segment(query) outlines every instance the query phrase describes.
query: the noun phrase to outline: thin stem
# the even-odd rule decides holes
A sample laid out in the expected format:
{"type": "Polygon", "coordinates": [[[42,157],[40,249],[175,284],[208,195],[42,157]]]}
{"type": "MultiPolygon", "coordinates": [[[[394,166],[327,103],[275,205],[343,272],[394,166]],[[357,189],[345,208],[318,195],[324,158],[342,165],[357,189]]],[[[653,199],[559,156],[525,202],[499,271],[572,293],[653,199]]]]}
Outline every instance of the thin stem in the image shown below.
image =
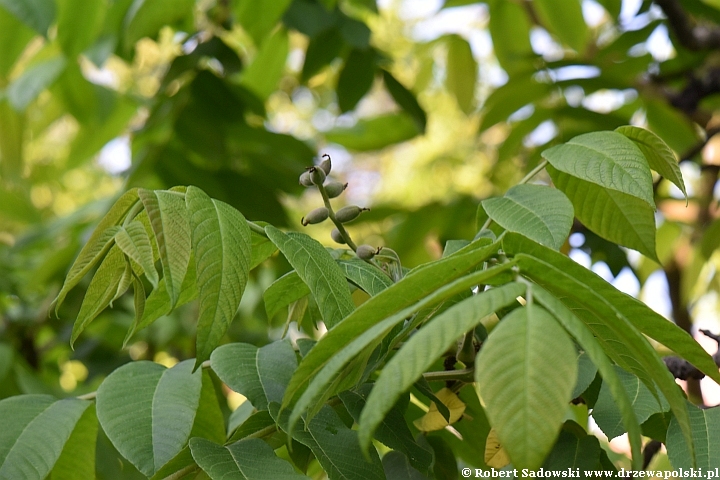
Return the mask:
{"type": "Polygon", "coordinates": [[[173,480],[180,479],[192,472],[199,470],[199,467],[194,463],[185,467],[168,476],[163,480],[173,480]]]}
{"type": "Polygon", "coordinates": [[[465,335],[461,346],[456,356],[457,360],[469,367],[474,365],[475,358],[476,354],[474,344],[474,330],[469,330],[465,335]]]}
{"type": "Polygon", "coordinates": [[[474,381],[474,368],[466,368],[466,369],[446,371],[427,372],[423,374],[424,379],[428,381],[443,381],[456,380],[466,382],[470,382],[474,381]]]}
{"type": "Polygon", "coordinates": [[[263,438],[276,432],[278,427],[274,424],[273,424],[255,432],[243,438],[263,438]]]}
{"type": "Polygon", "coordinates": [[[262,227],[253,222],[249,221],[247,221],[248,227],[249,225],[250,230],[266,238],[267,238],[267,235],[262,227]]]}

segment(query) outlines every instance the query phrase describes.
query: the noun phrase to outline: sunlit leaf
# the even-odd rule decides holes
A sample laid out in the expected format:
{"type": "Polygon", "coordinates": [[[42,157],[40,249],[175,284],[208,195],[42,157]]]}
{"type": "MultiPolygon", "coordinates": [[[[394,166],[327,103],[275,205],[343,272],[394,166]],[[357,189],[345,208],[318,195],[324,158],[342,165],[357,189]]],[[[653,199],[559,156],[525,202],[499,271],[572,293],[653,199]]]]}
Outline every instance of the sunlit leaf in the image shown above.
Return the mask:
{"type": "Polygon", "coordinates": [[[351,297],[350,292],[342,272],[330,255],[320,243],[305,234],[290,232],[286,234],[271,226],[265,228],[269,238],[281,251],[309,288],[319,307],[323,320],[328,328],[332,328],[354,310],[354,304],[351,297]]]}
{"type": "Polygon", "coordinates": [[[80,53],[92,43],[100,31],[107,8],[106,2],[100,1],[85,2],[84,0],[58,0],[57,38],[65,53],[71,58],[80,53]],[[82,11],[84,15],[77,15],[77,11],[82,11]]]}
{"type": "Polygon", "coordinates": [[[488,2],[489,10],[489,29],[493,42],[493,49],[500,66],[511,76],[523,70],[528,70],[535,55],[530,42],[530,32],[531,24],[528,18],[527,12],[523,5],[500,0],[488,2]]]}
{"type": "Polygon", "coordinates": [[[642,152],[632,140],[617,132],[603,131],[580,135],[563,144],[555,146],[542,152],[542,156],[557,170],[607,189],[641,199],[653,208],[655,207],[651,173],[648,162],[642,152]]]}
{"type": "Polygon", "coordinates": [[[500,443],[496,429],[491,429],[486,441],[484,456],[485,463],[490,467],[498,469],[505,467],[511,462],[507,453],[500,443]]]}
{"type": "Polygon", "coordinates": [[[683,193],[687,199],[687,194],[681,171],[676,157],[674,153],[662,139],[650,131],[643,128],[632,126],[623,126],[614,130],[624,135],[634,142],[644,154],[651,168],[676,185],[683,193]]]}
{"type": "Polygon", "coordinates": [[[15,0],[0,0],[0,5],[15,16],[18,19],[42,35],[46,35],[48,29],[54,20],[56,7],[52,0],[25,0],[21,1],[15,0]]]}
{"type": "Polygon", "coordinates": [[[448,53],[447,54],[446,77],[445,84],[447,89],[455,98],[461,110],[467,114],[471,113],[474,109],[476,84],[478,67],[477,63],[474,58],[469,44],[465,39],[457,35],[448,35],[446,38],[448,53]]]}
{"type": "Polygon", "coordinates": [[[574,213],[573,206],[565,195],[558,190],[538,185],[529,185],[525,184],[515,186],[509,189],[503,197],[490,198],[482,202],[483,207],[491,219],[507,230],[522,234],[544,245],[558,250],[566,240],[573,222],[574,213]]]}
{"type": "Polygon", "coordinates": [[[30,28],[13,15],[4,9],[0,9],[0,48],[2,48],[3,54],[0,58],[0,76],[6,77],[8,73],[30,40],[36,34],[30,28]]]}
{"type": "Polygon", "coordinates": [[[97,415],[103,429],[117,450],[145,475],[151,476],[174,457],[187,445],[200,400],[202,385],[202,371],[192,372],[194,360],[186,360],[169,369],[156,363],[141,361],[127,364],[117,369],[104,380],[97,391],[97,415]]]}
{"type": "Polygon", "coordinates": [[[538,0],[533,5],[544,26],[554,34],[561,40],[578,52],[583,53],[590,34],[584,19],[580,0],[538,0]]]}
{"type": "Polygon", "coordinates": [[[247,222],[240,212],[227,204],[210,198],[202,190],[191,186],[187,190],[185,198],[190,215],[190,222],[192,230],[192,244],[195,258],[199,307],[196,348],[196,367],[208,358],[227,330],[238,308],[247,282],[251,257],[250,231],[247,222]]]}
{"type": "Polygon", "coordinates": [[[451,389],[444,388],[436,393],[436,397],[447,407],[450,413],[449,419],[445,419],[438,410],[438,405],[434,402],[430,403],[429,411],[422,417],[413,422],[415,427],[422,432],[429,432],[443,429],[447,426],[457,422],[462,416],[465,410],[465,405],[451,389]]]}
{"type": "Polygon", "coordinates": [[[407,113],[399,112],[366,119],[361,119],[353,126],[348,128],[342,127],[337,127],[327,132],[325,136],[327,141],[340,144],[348,149],[362,152],[377,150],[411,139],[421,133],[413,117],[407,113]]]}
{"type": "Polygon", "coordinates": [[[233,3],[233,8],[238,21],[242,26],[244,31],[251,36],[256,45],[260,45],[267,40],[267,36],[273,29],[291,3],[291,0],[278,0],[270,2],[241,2],[233,3]]]}
{"type": "Polygon", "coordinates": [[[572,342],[567,334],[547,311],[535,304],[514,310],[504,317],[485,342],[476,360],[476,387],[491,424],[496,430],[501,443],[516,467],[535,469],[539,468],[555,442],[572,392],[577,372],[576,353],[572,342]]]}
{"type": "MultiPolygon", "coordinates": [[[[272,35],[265,39],[253,60],[242,72],[240,79],[241,84],[263,99],[267,99],[276,89],[278,81],[282,78],[289,51],[289,42],[287,29],[279,28],[272,35]]],[[[244,2],[239,5],[252,5],[261,4],[266,2],[244,2]]],[[[273,4],[275,2],[267,2],[273,4]]]]}
{"type": "Polygon", "coordinates": [[[38,63],[27,69],[7,87],[6,93],[7,99],[12,107],[17,111],[22,111],[26,109],[32,101],[34,101],[42,91],[51,86],[60,75],[67,64],[67,60],[61,55],[38,63]]]}

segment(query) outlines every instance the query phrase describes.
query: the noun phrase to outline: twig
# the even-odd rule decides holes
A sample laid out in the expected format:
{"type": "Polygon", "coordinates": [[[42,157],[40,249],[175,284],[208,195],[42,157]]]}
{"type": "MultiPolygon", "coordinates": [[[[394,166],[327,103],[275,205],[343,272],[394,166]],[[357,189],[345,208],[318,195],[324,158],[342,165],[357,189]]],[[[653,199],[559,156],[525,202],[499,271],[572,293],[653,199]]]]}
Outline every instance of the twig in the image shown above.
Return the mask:
{"type": "Polygon", "coordinates": [[[668,23],[677,37],[679,41],[685,48],[695,51],[711,49],[715,49],[720,47],[720,27],[698,24],[693,20],[683,8],[681,2],[677,0],[655,0],[655,3],[662,9],[666,16],[668,23]]]}

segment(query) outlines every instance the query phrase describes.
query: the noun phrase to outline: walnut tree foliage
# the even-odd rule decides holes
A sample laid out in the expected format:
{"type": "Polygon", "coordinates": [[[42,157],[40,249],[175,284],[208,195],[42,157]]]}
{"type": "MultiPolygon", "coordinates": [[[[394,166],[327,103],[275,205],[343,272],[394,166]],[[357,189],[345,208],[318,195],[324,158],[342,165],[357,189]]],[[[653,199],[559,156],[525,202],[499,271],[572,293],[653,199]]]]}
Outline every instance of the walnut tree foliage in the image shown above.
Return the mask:
{"type": "Polygon", "coordinates": [[[621,1],[535,0],[531,2],[447,0],[442,9],[466,8],[482,2],[497,65],[508,77],[503,85],[480,93],[477,63],[468,40],[454,33],[411,48],[418,65],[415,85],[403,84],[400,61],[380,48],[371,28],[382,14],[374,0],[180,1],[149,0],[0,0],[0,201],[0,226],[19,241],[2,248],[0,374],[0,479],[93,478],[385,479],[460,478],[462,468],[618,470],[646,468],[664,443],[670,468],[720,467],[719,409],[703,407],[698,378],[720,381],[717,363],[691,336],[693,302],[717,287],[716,159],[704,149],[718,132],[715,113],[720,82],[712,51],[720,45],[720,11],[713,2],[662,0],[643,2],[631,20],[621,15],[621,1]],[[381,88],[393,109],[318,133],[315,141],[334,143],[353,153],[375,152],[426,134],[432,117],[420,94],[437,89],[447,93],[460,113],[478,120],[477,136],[493,150],[495,195],[409,211],[386,205],[371,209],[344,203],[347,185],[317,144],[276,130],[267,120],[271,97],[301,87],[317,91],[338,114],[352,114],[362,99],[381,88]],[[87,164],[103,145],[131,128],[133,161],[120,196],[58,219],[36,207],[40,194],[33,184],[87,164]],[[111,61],[136,62],[146,37],[183,41],[168,63],[157,67],[153,95],[90,82],[90,71],[111,61]],[[626,267],[644,282],[655,271],[666,276],[673,316],[671,321],[568,257],[572,233],[583,233],[582,249],[616,274],[626,267]],[[38,138],[71,116],[74,136],[56,155],[57,166],[29,159],[38,138]],[[58,365],[71,358],[88,366],[89,381],[78,391],[57,388],[58,365]],[[404,216],[382,247],[366,239],[356,226],[404,216]],[[676,55],[666,60],[648,54],[647,41],[659,27],[668,31],[676,55]],[[306,192],[318,203],[299,221],[288,218],[285,199],[306,192]],[[589,416],[609,439],[627,434],[630,454],[622,459],[588,428],[589,416]],[[440,237],[445,251],[433,258],[412,262],[430,232],[440,237]],[[612,92],[623,101],[607,111],[593,107],[593,94],[612,92]],[[313,223],[335,227],[327,239],[312,238],[302,228],[313,223]],[[529,40],[540,32],[550,36],[555,50],[541,52],[529,40]],[[288,71],[289,51],[303,48],[301,69],[288,71]],[[603,19],[589,27],[582,7],[600,11],[603,19]],[[171,351],[179,360],[166,367],[155,351],[171,351]],[[231,391],[246,399],[233,411],[227,407],[231,391]],[[531,134],[549,124],[553,133],[539,142],[531,134]],[[246,312],[258,306],[271,329],[246,312]],[[688,379],[687,394],[674,379],[688,379]]]}

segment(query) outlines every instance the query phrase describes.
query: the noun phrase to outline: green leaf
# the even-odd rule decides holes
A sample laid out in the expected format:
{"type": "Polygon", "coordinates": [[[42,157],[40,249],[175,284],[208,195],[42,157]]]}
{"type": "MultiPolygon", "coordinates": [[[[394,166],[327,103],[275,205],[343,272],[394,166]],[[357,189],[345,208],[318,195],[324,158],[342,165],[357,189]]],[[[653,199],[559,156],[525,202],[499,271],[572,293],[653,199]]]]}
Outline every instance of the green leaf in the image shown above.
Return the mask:
{"type": "MultiPolygon", "coordinates": [[[[400,281],[364,303],[336,328],[328,332],[306,355],[294,374],[286,392],[282,405],[288,405],[296,400],[316,374],[326,366],[334,356],[375,325],[426,297],[439,288],[469,272],[498,250],[498,243],[491,244],[487,238],[475,242],[456,254],[417,268],[411,272],[400,281]]],[[[474,285],[466,287],[462,285],[463,290],[474,285]]],[[[375,341],[374,337],[367,341],[375,341]]]]}
{"type": "Polygon", "coordinates": [[[373,297],[393,284],[392,280],[382,271],[376,267],[356,258],[349,260],[338,260],[337,263],[343,271],[346,278],[373,297]]]}
{"type": "Polygon", "coordinates": [[[102,28],[105,15],[108,6],[106,2],[100,0],[88,2],[81,0],[58,0],[57,38],[64,52],[69,58],[73,58],[92,44],[102,28]],[[82,15],[78,15],[78,11],[82,11],[82,15]]]}
{"type": "Polygon", "coordinates": [[[72,346],[87,325],[95,319],[116,297],[120,293],[122,280],[127,273],[127,263],[124,254],[117,246],[113,246],[93,277],[84,297],[80,310],[73,326],[70,342],[72,346]]]}
{"type": "Polygon", "coordinates": [[[256,233],[251,230],[251,236],[252,252],[250,268],[252,270],[274,254],[278,249],[267,237],[256,233]]]}
{"type": "Polygon", "coordinates": [[[412,336],[384,367],[369,396],[359,422],[359,432],[361,445],[366,448],[372,437],[373,432],[401,395],[450,347],[466,332],[473,329],[484,317],[514,302],[516,298],[524,293],[525,288],[523,284],[510,283],[510,284],[473,296],[455,305],[433,319],[412,336]]]}
{"type": "MultiPolygon", "coordinates": [[[[642,383],[639,378],[623,370],[619,367],[615,367],[616,372],[629,396],[632,402],[632,408],[640,424],[644,423],[651,416],[656,413],[669,411],[669,406],[663,397],[661,406],[656,398],[642,383]]],[[[598,399],[591,413],[597,424],[610,440],[626,432],[622,424],[621,415],[607,385],[603,383],[598,399]]]]}
{"type": "Polygon", "coordinates": [[[133,221],[125,227],[121,227],[115,235],[115,241],[120,250],[129,258],[142,267],[143,272],[154,288],[157,288],[159,280],[158,274],[154,264],[152,244],[144,225],[138,221],[133,221]]]}
{"type": "Polygon", "coordinates": [[[214,480],[290,480],[309,479],[306,476],[296,473],[292,465],[276,456],[272,448],[266,443],[259,439],[245,439],[230,445],[224,446],[199,438],[194,438],[189,442],[193,457],[200,467],[214,480]]]}
{"type": "Polygon", "coordinates": [[[64,56],[57,56],[38,63],[26,69],[21,76],[14,80],[7,88],[6,92],[7,98],[10,104],[16,111],[21,112],[25,110],[33,100],[35,100],[41,92],[52,85],[66,67],[67,61],[64,56]]]}
{"type": "Polygon", "coordinates": [[[304,83],[318,73],[340,55],[342,49],[345,44],[340,33],[337,28],[330,28],[311,38],[306,51],[305,58],[301,74],[301,82],[304,83]]]}
{"type": "MultiPolygon", "coordinates": [[[[86,410],[91,407],[92,402],[71,398],[56,401],[52,397],[45,395],[20,395],[0,401],[0,415],[3,419],[3,427],[0,436],[0,478],[15,479],[29,479],[44,478],[50,473],[72,436],[79,422],[85,428],[85,422],[80,422],[86,410]]],[[[70,447],[77,448],[78,444],[70,447]]]]}
{"type": "MultiPolygon", "coordinates": [[[[581,353],[578,357],[578,375],[572,395],[573,399],[577,398],[585,392],[592,383],[597,374],[598,370],[594,363],[591,360],[587,353],[581,353]]],[[[544,307],[547,309],[557,317],[551,309],[546,306],[544,307]]]]}
{"type": "MultiPolygon", "coordinates": [[[[415,441],[400,409],[396,403],[388,412],[375,432],[374,437],[388,447],[403,453],[406,459],[415,468],[426,473],[430,469],[432,462],[432,452],[415,441]]],[[[365,406],[368,395],[372,389],[372,384],[364,384],[356,390],[349,390],[338,394],[341,400],[355,421],[358,422],[365,406]]]]}
{"type": "Polygon", "coordinates": [[[406,113],[402,112],[378,116],[368,119],[360,119],[354,126],[347,128],[335,128],[326,133],[325,137],[327,141],[339,144],[351,150],[360,151],[369,151],[378,150],[394,144],[399,143],[414,137],[421,133],[412,117],[406,113]]]}
{"type": "Polygon", "coordinates": [[[267,36],[273,29],[287,9],[292,0],[277,0],[279,1],[267,2],[241,1],[234,3],[234,12],[237,17],[238,22],[243,26],[244,31],[248,33],[253,39],[256,45],[261,45],[265,41],[267,36]]]}
{"type": "Polygon", "coordinates": [[[351,51],[339,76],[336,91],[338,99],[338,105],[342,113],[352,110],[371,88],[375,75],[375,61],[376,55],[374,49],[356,49],[351,51]]]}
{"type": "MultiPolygon", "coordinates": [[[[262,43],[252,62],[241,72],[240,83],[254,93],[261,99],[266,100],[275,90],[283,74],[289,51],[289,40],[287,30],[281,27],[262,43]]],[[[261,2],[242,2],[241,4],[261,4],[261,2]]],[[[274,4],[274,2],[262,2],[262,4],[274,4]]]]}
{"type": "Polygon", "coordinates": [[[692,462],[692,455],[682,430],[676,418],[672,418],[667,434],[666,446],[670,462],[675,469],[684,468],[700,468],[704,471],[711,471],[720,466],[718,459],[720,459],[720,408],[701,409],[694,405],[688,403],[689,415],[689,420],[695,451],[696,464],[692,462]]]}
{"type": "Polygon", "coordinates": [[[295,353],[291,345],[286,341],[278,341],[260,348],[248,344],[234,343],[221,346],[211,354],[211,366],[221,380],[235,391],[243,395],[259,410],[267,410],[270,402],[282,402],[283,395],[297,364],[295,353]]]}
{"type": "Polygon", "coordinates": [[[485,200],[481,204],[491,219],[507,230],[521,234],[544,245],[557,250],[563,245],[570,231],[574,216],[573,206],[564,194],[558,190],[539,185],[532,185],[522,184],[510,188],[504,196],[485,200]]]}
{"type": "Polygon", "coordinates": [[[386,478],[390,478],[394,480],[427,480],[427,477],[414,468],[410,463],[407,456],[397,451],[390,451],[383,456],[382,463],[386,478]]]}
{"type": "Polygon", "coordinates": [[[87,408],[78,421],[70,437],[67,441],[60,456],[55,464],[51,473],[52,480],[75,480],[86,479],[91,480],[95,479],[96,448],[98,429],[98,423],[94,403],[87,408]]]}
{"type": "MultiPolygon", "coordinates": [[[[275,421],[267,410],[259,411],[254,413],[236,429],[229,440],[229,442],[234,442],[246,437],[271,428],[275,430],[275,421]]],[[[245,403],[250,404],[250,401],[245,403]]]]}
{"type": "Polygon", "coordinates": [[[139,188],[138,194],[147,212],[158,247],[167,291],[171,300],[171,307],[175,306],[188,265],[191,252],[191,230],[185,204],[185,199],[182,193],[163,190],[152,191],[139,188]]]}
{"type": "Polygon", "coordinates": [[[268,319],[272,319],[278,312],[292,303],[304,297],[310,293],[310,289],[300,277],[295,270],[294,270],[279,278],[268,287],[263,294],[264,301],[268,319]]]}
{"type": "Polygon", "coordinates": [[[309,288],[317,303],[324,322],[329,330],[354,311],[354,306],[347,283],[341,270],[324,247],[319,242],[304,234],[292,232],[286,234],[271,226],[266,226],[265,230],[269,238],[281,251],[309,288]]]}
{"type": "Polygon", "coordinates": [[[604,188],[639,198],[654,208],[652,175],[647,161],[641,150],[628,138],[618,132],[603,131],[580,135],[565,143],[543,151],[542,155],[555,169],[604,188]]]}
{"type": "Polygon", "coordinates": [[[687,193],[677,159],[674,153],[666,143],[659,137],[650,131],[643,128],[632,126],[623,126],[616,129],[615,131],[624,135],[634,142],[643,153],[651,169],[656,171],[665,178],[669,180],[677,186],[683,193],[687,200],[687,193]]]}
{"type": "Polygon", "coordinates": [[[602,449],[597,438],[592,435],[587,435],[580,438],[564,430],[561,432],[557,442],[548,456],[543,466],[544,470],[557,471],[577,471],[574,469],[580,469],[584,472],[599,469],[600,454],[602,449]]]}
{"type": "Polygon", "coordinates": [[[590,182],[582,180],[554,169],[548,165],[547,169],[556,187],[565,193],[572,203],[577,217],[584,225],[604,239],[636,250],[653,260],[657,261],[655,236],[656,236],[654,212],[646,202],[630,195],[604,188],[590,182]]]}
{"type": "Polygon", "coordinates": [[[414,119],[420,133],[424,133],[425,131],[427,120],[426,114],[418,102],[414,94],[410,91],[397,80],[386,70],[382,69],[383,80],[386,88],[397,104],[414,119]]]}
{"type": "Polygon", "coordinates": [[[561,298],[563,303],[575,313],[591,329],[612,359],[623,368],[639,377],[652,393],[657,385],[667,399],[686,436],[690,439],[690,429],[683,397],[669,372],[653,348],[640,332],[658,341],[688,360],[713,379],[720,375],[710,356],[685,332],[671,322],[665,320],[639,301],[618,291],[595,274],[562,255],[513,234],[507,234],[502,244],[508,254],[515,254],[523,274],[561,298]]]}
{"type": "Polygon", "coordinates": [[[6,77],[30,40],[36,35],[31,29],[10,13],[3,8],[0,8],[0,44],[3,54],[0,58],[0,77],[6,77]]]}
{"type": "Polygon", "coordinates": [[[551,84],[537,82],[531,73],[523,75],[519,75],[511,79],[504,85],[494,90],[486,100],[483,106],[484,113],[480,130],[481,132],[502,121],[506,121],[507,117],[524,106],[539,101],[549,94],[555,87],[551,84]]]}
{"type": "Polygon", "coordinates": [[[142,361],[126,364],[109,375],[97,390],[97,415],[103,429],[117,450],[146,476],[151,476],[180,452],[188,441],[199,404],[202,386],[202,371],[192,372],[194,360],[186,360],[169,369],[152,362],[142,361]]]}
{"type": "Polygon", "coordinates": [[[555,443],[569,402],[577,373],[576,353],[572,341],[551,315],[539,306],[529,304],[526,308],[517,308],[504,317],[485,342],[476,359],[476,387],[491,424],[496,430],[501,443],[516,467],[534,469],[539,468],[555,443]]]}
{"type": "Polygon", "coordinates": [[[137,189],[132,189],[121,196],[103,218],[95,229],[68,272],[64,283],[57,297],[54,301],[56,314],[68,292],[86,275],[107,252],[113,244],[115,235],[120,227],[115,227],[122,219],[136,202],[138,198],[137,189]]]}
{"type": "Polygon", "coordinates": [[[448,35],[445,39],[447,43],[447,60],[445,85],[447,89],[455,98],[460,108],[464,113],[469,114],[474,110],[475,98],[475,91],[477,79],[478,66],[473,56],[470,46],[466,40],[458,35],[448,35]]]}
{"type": "Polygon", "coordinates": [[[535,55],[530,42],[530,33],[531,25],[526,10],[522,5],[501,0],[497,0],[488,3],[490,13],[489,18],[489,29],[493,42],[493,50],[500,65],[511,77],[517,73],[528,70],[535,55]]]}
{"type": "Polygon", "coordinates": [[[144,37],[154,37],[163,26],[170,25],[183,20],[192,19],[193,14],[194,0],[142,0],[133,2],[128,10],[125,18],[124,43],[125,50],[129,52],[134,46],[137,41],[144,37]]]}
{"type": "Polygon", "coordinates": [[[597,368],[608,387],[621,413],[623,420],[623,424],[628,432],[632,455],[634,469],[639,469],[642,463],[641,442],[641,429],[633,411],[631,401],[612,363],[604,352],[603,348],[589,328],[568,308],[559,300],[537,285],[533,285],[533,297],[558,320],[565,330],[571,335],[597,368]]]}
{"type": "Polygon", "coordinates": [[[568,45],[576,51],[580,53],[584,52],[589,36],[589,31],[584,20],[580,0],[538,0],[533,5],[544,26],[564,43],[568,45]]]}
{"type": "MultiPolygon", "coordinates": [[[[302,428],[295,429],[291,435],[294,439],[310,448],[318,461],[328,475],[329,480],[385,480],[380,460],[376,451],[372,448],[366,457],[360,449],[357,432],[348,428],[330,406],[324,405],[313,419],[306,424],[302,421],[302,428]]],[[[284,418],[276,418],[282,427],[284,418]]]]}
{"type": "Polygon", "coordinates": [[[654,132],[661,138],[676,152],[684,152],[691,148],[701,140],[696,129],[694,122],[683,113],[662,99],[655,99],[647,98],[643,103],[646,110],[648,126],[654,132]]]}
{"type": "Polygon", "coordinates": [[[53,22],[55,15],[55,3],[51,0],[0,0],[0,6],[4,7],[7,11],[11,13],[18,19],[42,35],[46,35],[48,29],[53,22]]]}
{"type": "Polygon", "coordinates": [[[199,304],[199,315],[197,331],[196,368],[211,355],[212,351],[219,343],[237,312],[248,279],[251,256],[250,230],[245,219],[240,212],[223,202],[212,199],[200,189],[190,186],[187,190],[185,198],[190,215],[190,221],[192,228],[192,242],[195,258],[199,304]]]}

